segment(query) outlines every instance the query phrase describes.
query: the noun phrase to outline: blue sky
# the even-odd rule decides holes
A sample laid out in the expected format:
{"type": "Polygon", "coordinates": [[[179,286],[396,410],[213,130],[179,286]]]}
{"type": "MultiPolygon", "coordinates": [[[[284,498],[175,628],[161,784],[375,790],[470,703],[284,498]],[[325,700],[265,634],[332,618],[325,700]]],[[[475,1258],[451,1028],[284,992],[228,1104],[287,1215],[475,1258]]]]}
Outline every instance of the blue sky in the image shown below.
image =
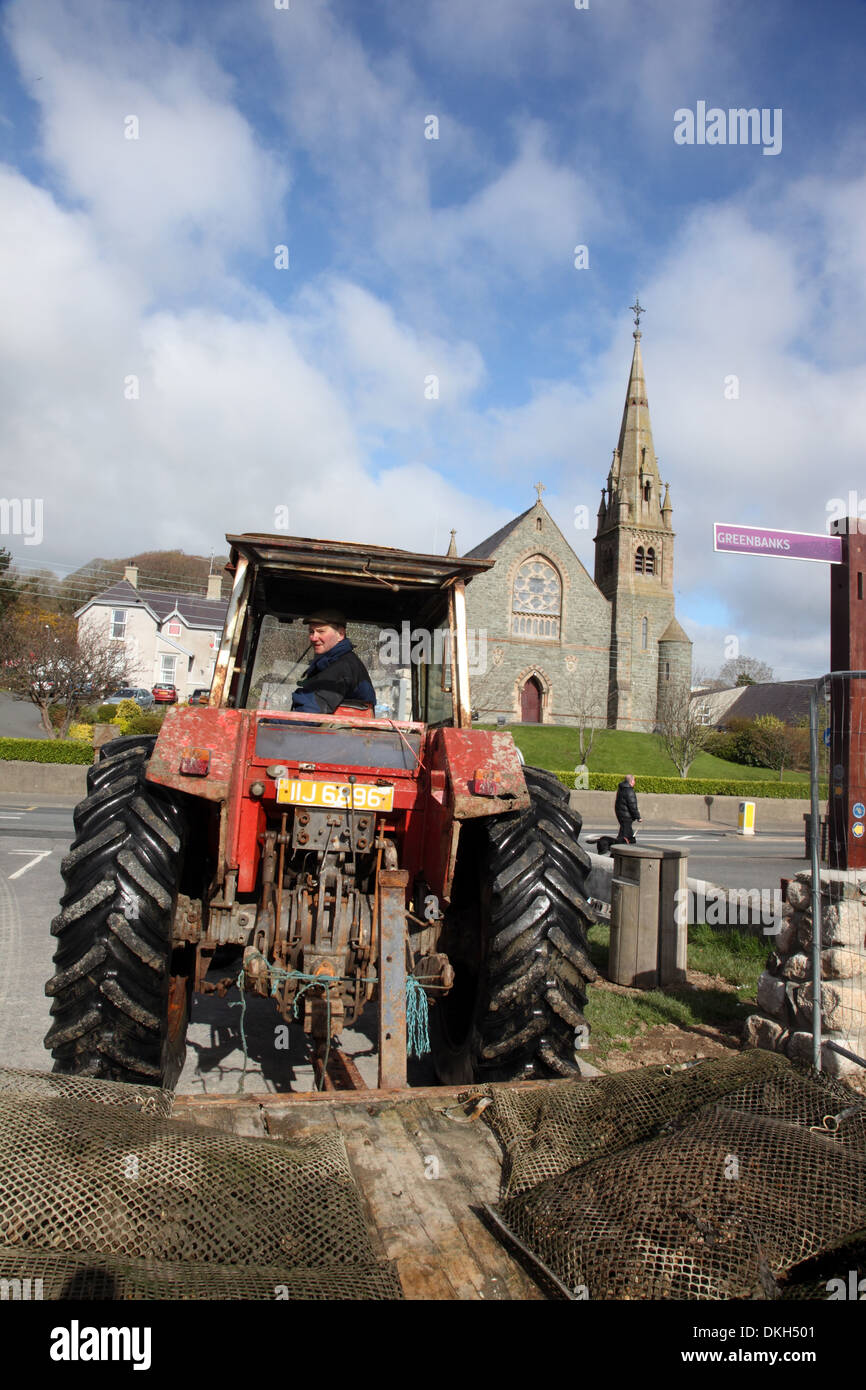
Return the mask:
{"type": "Polygon", "coordinates": [[[866,182],[862,73],[866,11],[861,3],[592,0],[580,11],[571,0],[382,0],[131,4],[124,0],[29,0],[0,9],[0,255],[0,444],[4,496],[44,498],[42,545],[7,539],[20,563],[70,568],[92,557],[162,547],[209,553],[227,530],[274,529],[277,507],[288,507],[291,532],[443,551],[452,525],[464,551],[534,500],[533,483],[591,572],[592,531],[574,529],[575,507],[595,512],[618,429],[632,345],[630,305],[637,291],[645,308],[643,347],[656,449],[673,497],[679,617],[695,641],[695,665],[716,670],[730,634],[788,678],[826,668],[829,580],[822,566],[712,553],[713,519],[823,531],[833,497],[866,496],[863,439],[866,182]],[[674,112],[706,107],[781,110],[781,150],[767,156],[760,145],[677,145],[674,112]],[[574,246],[588,247],[588,267],[574,268],[574,246]],[[276,247],[288,247],[288,269],[275,268],[276,247]],[[434,115],[439,139],[424,138],[434,115]]]}

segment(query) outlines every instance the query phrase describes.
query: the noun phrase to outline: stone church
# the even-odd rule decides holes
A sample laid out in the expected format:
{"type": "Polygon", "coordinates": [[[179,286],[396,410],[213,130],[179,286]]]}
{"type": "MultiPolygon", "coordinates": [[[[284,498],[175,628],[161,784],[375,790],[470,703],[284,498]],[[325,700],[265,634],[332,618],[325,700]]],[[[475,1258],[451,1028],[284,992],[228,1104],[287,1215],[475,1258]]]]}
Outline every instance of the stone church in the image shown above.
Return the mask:
{"type": "Polygon", "coordinates": [[[594,726],[651,732],[656,728],[658,707],[668,693],[688,691],[691,678],[691,642],[676,619],[673,586],[674,535],[669,487],[661,485],[653,443],[641,352],[638,303],[635,316],[634,349],[619,437],[598,510],[594,579],[590,576],[541,501],[541,484],[537,502],[469,552],[469,556],[495,559],[495,567],[467,586],[467,618],[470,628],[487,633],[486,671],[470,674],[471,702],[482,720],[594,726]]]}

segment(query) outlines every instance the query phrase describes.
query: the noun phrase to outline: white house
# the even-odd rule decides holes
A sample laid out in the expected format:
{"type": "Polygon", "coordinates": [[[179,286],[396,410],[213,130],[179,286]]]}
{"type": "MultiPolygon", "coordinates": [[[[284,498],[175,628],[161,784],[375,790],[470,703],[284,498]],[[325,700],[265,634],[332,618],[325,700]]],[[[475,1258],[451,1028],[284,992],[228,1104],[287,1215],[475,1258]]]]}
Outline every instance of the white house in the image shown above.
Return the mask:
{"type": "Polygon", "coordinates": [[[75,613],[80,631],[85,625],[109,635],[112,641],[124,643],[129,659],[129,684],[150,688],[158,682],[172,683],[177,687],[179,700],[187,699],[194,689],[210,687],[228,602],[220,597],[220,576],[209,577],[207,595],[138,589],[138,567],[127,565],[124,578],[90,600],[75,613]]]}

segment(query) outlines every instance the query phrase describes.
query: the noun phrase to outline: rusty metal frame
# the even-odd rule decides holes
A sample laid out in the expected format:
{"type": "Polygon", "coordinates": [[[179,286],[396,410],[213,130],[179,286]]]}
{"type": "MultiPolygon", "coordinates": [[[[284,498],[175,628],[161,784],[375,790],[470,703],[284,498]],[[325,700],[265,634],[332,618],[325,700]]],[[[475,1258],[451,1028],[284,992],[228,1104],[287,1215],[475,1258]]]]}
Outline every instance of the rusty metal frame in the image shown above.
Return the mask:
{"type": "Polygon", "coordinates": [[[403,1089],[407,1084],[406,958],[406,928],[405,905],[409,875],[407,870],[383,869],[378,877],[379,943],[379,1044],[378,1085],[381,1090],[403,1089]]]}
{"type": "Polygon", "coordinates": [[[219,706],[223,704],[225,695],[230,689],[240,636],[243,626],[242,620],[250,588],[251,570],[248,558],[240,555],[237,565],[213,677],[209,702],[210,706],[219,706]]]}
{"type": "Polygon", "coordinates": [[[459,728],[471,728],[471,714],[468,669],[468,652],[466,618],[465,583],[462,579],[456,579],[451,587],[449,599],[449,607],[453,617],[452,627],[454,635],[453,640],[454,656],[452,660],[452,692],[454,701],[456,725],[459,728]]]}

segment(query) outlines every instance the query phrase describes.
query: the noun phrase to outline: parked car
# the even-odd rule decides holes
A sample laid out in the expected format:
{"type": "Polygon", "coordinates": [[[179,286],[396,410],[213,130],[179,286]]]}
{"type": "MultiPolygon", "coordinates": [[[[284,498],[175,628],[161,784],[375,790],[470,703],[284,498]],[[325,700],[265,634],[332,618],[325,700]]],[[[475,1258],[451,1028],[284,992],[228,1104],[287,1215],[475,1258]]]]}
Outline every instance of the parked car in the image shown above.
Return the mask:
{"type": "Polygon", "coordinates": [[[177,687],[173,684],[167,683],[156,683],[152,689],[153,700],[157,703],[177,703],[178,699],[177,687]]]}
{"type": "Polygon", "coordinates": [[[125,687],[106,698],[103,703],[107,704],[118,705],[124,700],[133,700],[143,709],[151,708],[154,703],[154,696],[149,690],[142,688],[125,687]]]}
{"type": "Polygon", "coordinates": [[[189,699],[189,705],[208,705],[210,697],[210,690],[206,688],[196,688],[192,693],[189,699]]]}

